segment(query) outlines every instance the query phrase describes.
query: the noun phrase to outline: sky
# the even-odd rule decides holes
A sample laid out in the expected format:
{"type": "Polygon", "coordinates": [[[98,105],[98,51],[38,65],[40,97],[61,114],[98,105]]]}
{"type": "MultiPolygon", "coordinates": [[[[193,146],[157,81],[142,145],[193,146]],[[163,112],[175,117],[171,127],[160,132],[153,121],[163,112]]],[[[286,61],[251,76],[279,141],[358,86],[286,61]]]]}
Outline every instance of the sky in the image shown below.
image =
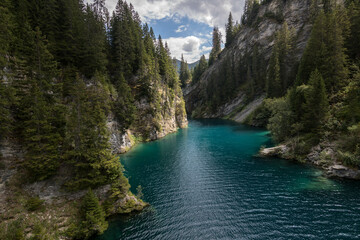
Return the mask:
{"type": "MultiPolygon", "coordinates": [[[[223,34],[223,40],[225,35],[225,25],[227,21],[230,10],[235,21],[240,21],[245,0],[127,0],[128,3],[132,3],[135,9],[140,15],[142,22],[146,22],[153,28],[156,35],[160,34],[164,42],[168,42],[172,57],[181,58],[182,53],[185,59],[188,63],[192,63],[200,59],[203,54],[208,58],[209,52],[211,51],[212,33],[213,26],[218,26],[223,34]]],[[[117,0],[106,0],[106,5],[111,13],[115,8],[117,0]]],[[[86,2],[92,2],[92,0],[86,0],[86,2]]]]}

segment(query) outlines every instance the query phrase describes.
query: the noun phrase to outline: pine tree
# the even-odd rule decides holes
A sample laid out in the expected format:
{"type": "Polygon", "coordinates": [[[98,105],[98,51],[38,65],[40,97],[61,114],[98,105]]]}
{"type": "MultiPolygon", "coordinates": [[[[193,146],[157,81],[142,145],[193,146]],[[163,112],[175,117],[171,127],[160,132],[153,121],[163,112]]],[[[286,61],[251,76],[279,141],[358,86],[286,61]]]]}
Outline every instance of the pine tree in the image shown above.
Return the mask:
{"type": "Polygon", "coordinates": [[[225,47],[229,47],[232,42],[233,42],[234,38],[234,23],[233,18],[231,12],[230,13],[228,18],[228,22],[225,27],[226,27],[226,40],[225,47]]]}
{"type": "Polygon", "coordinates": [[[102,234],[108,227],[108,224],[105,218],[105,213],[100,204],[98,199],[90,188],[83,198],[80,210],[80,216],[81,222],[79,227],[79,231],[76,237],[79,239],[88,239],[94,235],[102,234]]]}
{"type": "Polygon", "coordinates": [[[218,56],[221,52],[221,34],[218,27],[214,27],[213,32],[212,45],[212,49],[210,53],[209,61],[209,65],[212,65],[218,57],[218,56]]]}
{"type": "Polygon", "coordinates": [[[357,124],[360,120],[360,70],[358,66],[354,65],[351,68],[352,76],[350,79],[348,86],[345,87],[343,93],[344,97],[343,106],[340,112],[340,116],[341,115],[344,122],[351,126],[357,124]]]}
{"type": "Polygon", "coordinates": [[[346,41],[347,55],[355,62],[360,60],[360,27],[359,29],[360,23],[360,2],[356,1],[354,1],[349,5],[348,9],[350,20],[351,25],[350,28],[350,35],[346,41]]]}
{"type": "Polygon", "coordinates": [[[68,189],[73,190],[83,189],[89,187],[96,187],[113,181],[119,177],[120,173],[120,164],[115,156],[110,152],[108,131],[106,125],[106,113],[109,109],[107,97],[102,86],[99,82],[95,85],[87,87],[84,82],[77,76],[74,80],[74,86],[70,96],[71,100],[68,111],[66,130],[66,151],[65,156],[68,163],[74,166],[74,178],[67,183],[68,189]]]}
{"type": "Polygon", "coordinates": [[[191,74],[187,63],[184,59],[183,54],[181,57],[180,72],[179,76],[181,84],[181,87],[185,87],[191,78],[191,74]]]}
{"type": "Polygon", "coordinates": [[[259,8],[260,4],[259,0],[246,0],[245,3],[244,8],[244,12],[241,21],[243,25],[251,25],[253,22],[259,8]]]}
{"type": "Polygon", "coordinates": [[[204,55],[202,55],[200,59],[199,64],[196,66],[195,67],[193,72],[192,81],[191,83],[193,84],[197,83],[200,79],[202,75],[206,70],[208,66],[208,64],[204,55]]]}
{"type": "Polygon", "coordinates": [[[10,132],[11,122],[11,114],[10,107],[12,99],[12,87],[10,86],[9,75],[4,69],[10,65],[8,60],[10,49],[10,45],[13,40],[13,31],[14,29],[13,16],[9,10],[10,4],[8,0],[5,0],[0,3],[0,32],[3,34],[0,34],[0,124],[0,141],[10,132]]]}
{"type": "Polygon", "coordinates": [[[312,72],[309,81],[310,90],[306,92],[305,97],[304,115],[303,120],[305,127],[308,132],[312,132],[319,133],[319,129],[321,125],[321,123],[324,119],[327,113],[328,109],[328,103],[326,90],[324,81],[319,71],[317,69],[312,72]]]}
{"type": "Polygon", "coordinates": [[[267,93],[269,97],[279,97],[283,95],[291,84],[290,79],[288,75],[289,70],[294,62],[292,58],[292,50],[294,43],[293,41],[294,37],[293,31],[289,29],[287,23],[285,22],[280,30],[276,33],[275,37],[275,41],[267,75],[267,93]]]}
{"type": "Polygon", "coordinates": [[[325,80],[327,91],[333,93],[339,90],[339,88],[343,86],[347,75],[345,50],[344,47],[343,33],[338,23],[340,20],[336,18],[336,13],[332,12],[326,15],[324,12],[320,12],[314,24],[312,32],[305,51],[301,60],[297,77],[297,85],[306,84],[310,77],[310,74],[317,68],[325,80]],[[333,66],[330,69],[329,66],[333,66]]]}
{"type": "Polygon", "coordinates": [[[0,141],[4,139],[5,136],[9,133],[10,133],[11,127],[11,113],[10,109],[11,103],[10,103],[12,92],[10,88],[11,87],[6,86],[3,80],[0,79],[0,123],[1,121],[0,128],[0,141]]]}
{"type": "Polygon", "coordinates": [[[281,90],[282,88],[280,74],[279,50],[279,49],[280,48],[276,47],[273,49],[273,53],[271,59],[270,58],[269,68],[266,79],[267,81],[267,85],[266,83],[267,88],[266,92],[268,97],[280,97],[282,92],[281,90]]]}
{"type": "Polygon", "coordinates": [[[84,47],[84,54],[80,58],[80,70],[86,77],[90,78],[94,76],[96,72],[105,73],[106,69],[107,62],[106,55],[106,44],[105,25],[102,17],[96,16],[102,12],[97,13],[94,11],[100,11],[98,8],[101,8],[101,5],[94,9],[93,9],[88,5],[84,13],[84,23],[85,27],[84,32],[85,36],[84,47]]]}
{"type": "Polygon", "coordinates": [[[7,63],[7,61],[6,57],[8,54],[9,48],[13,38],[13,33],[14,27],[13,16],[9,9],[10,5],[9,0],[5,0],[0,3],[0,33],[1,31],[0,38],[0,71],[1,73],[7,63]]]}
{"type": "Polygon", "coordinates": [[[54,79],[57,75],[56,64],[45,43],[45,39],[37,27],[35,32],[28,29],[27,50],[28,51],[25,60],[28,67],[26,71],[22,73],[27,76],[20,79],[21,84],[16,86],[18,102],[17,120],[20,120],[17,126],[23,138],[25,151],[25,166],[31,174],[32,180],[42,180],[55,174],[58,167],[61,162],[61,151],[63,131],[63,108],[60,102],[60,98],[59,94],[60,84],[54,79]]]}
{"type": "Polygon", "coordinates": [[[136,115],[135,117],[136,110],[134,104],[134,98],[132,94],[131,89],[127,84],[122,74],[117,78],[119,78],[120,79],[116,81],[117,83],[116,87],[118,94],[118,96],[115,102],[113,107],[115,114],[116,117],[121,126],[122,130],[128,129],[132,124],[134,122],[136,115]]]}

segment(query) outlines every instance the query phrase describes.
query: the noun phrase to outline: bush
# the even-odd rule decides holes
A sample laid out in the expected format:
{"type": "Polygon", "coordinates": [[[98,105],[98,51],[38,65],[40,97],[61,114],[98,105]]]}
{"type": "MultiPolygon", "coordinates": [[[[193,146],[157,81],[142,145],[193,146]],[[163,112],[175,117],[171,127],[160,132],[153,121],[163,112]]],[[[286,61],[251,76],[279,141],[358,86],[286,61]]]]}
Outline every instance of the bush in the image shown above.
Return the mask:
{"type": "Polygon", "coordinates": [[[338,154],[339,158],[343,164],[352,167],[359,167],[360,165],[360,158],[354,154],[349,152],[344,152],[338,151],[338,154]]]}
{"type": "Polygon", "coordinates": [[[25,229],[24,225],[24,221],[21,219],[11,221],[6,227],[6,224],[1,224],[0,229],[0,239],[3,240],[25,240],[24,229],[25,229]]]}
{"type": "Polygon", "coordinates": [[[29,211],[31,212],[39,210],[42,210],[44,207],[43,202],[44,204],[44,200],[42,200],[38,197],[32,197],[28,199],[25,204],[25,208],[29,211]]]}
{"type": "Polygon", "coordinates": [[[33,236],[29,239],[32,240],[49,240],[49,236],[47,236],[47,232],[45,227],[38,223],[38,224],[35,225],[33,229],[33,236]]]}

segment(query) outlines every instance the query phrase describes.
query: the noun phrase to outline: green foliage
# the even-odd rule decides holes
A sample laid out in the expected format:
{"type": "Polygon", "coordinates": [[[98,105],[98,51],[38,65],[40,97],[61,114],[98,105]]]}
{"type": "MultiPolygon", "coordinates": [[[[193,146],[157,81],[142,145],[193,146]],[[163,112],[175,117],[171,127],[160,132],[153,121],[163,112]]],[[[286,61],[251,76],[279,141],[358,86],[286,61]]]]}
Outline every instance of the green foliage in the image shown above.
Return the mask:
{"type": "Polygon", "coordinates": [[[229,47],[230,45],[233,41],[235,37],[236,33],[236,26],[234,26],[234,23],[233,18],[231,12],[230,13],[228,18],[228,22],[225,27],[226,29],[226,40],[225,47],[229,47]]]}
{"type": "Polygon", "coordinates": [[[202,55],[200,59],[199,64],[194,68],[192,76],[192,80],[191,84],[193,84],[197,83],[200,79],[202,75],[206,70],[208,66],[207,60],[206,59],[204,55],[202,55]]]}
{"type": "Polygon", "coordinates": [[[357,124],[349,127],[348,127],[347,131],[341,136],[340,140],[338,140],[338,145],[340,149],[339,152],[339,156],[342,161],[349,166],[360,167],[360,147],[359,140],[358,140],[360,136],[360,123],[357,124]]]}
{"type": "Polygon", "coordinates": [[[288,98],[279,98],[271,100],[271,99],[266,100],[265,104],[271,112],[271,117],[269,118],[268,129],[270,130],[273,137],[276,142],[281,142],[287,140],[291,136],[292,132],[293,114],[291,110],[290,105],[288,98]]]}
{"type": "Polygon", "coordinates": [[[22,219],[15,219],[6,224],[1,224],[0,227],[0,239],[5,240],[25,240],[25,233],[24,235],[25,229],[24,220],[22,219]]]}
{"type": "Polygon", "coordinates": [[[212,42],[212,49],[210,53],[209,60],[209,65],[212,65],[216,60],[221,52],[221,33],[218,27],[214,27],[213,31],[212,42]]]}
{"type": "MultiPolygon", "coordinates": [[[[12,92],[9,86],[6,86],[2,80],[1,78],[0,81],[0,123],[1,121],[0,128],[0,142],[9,132],[10,134],[12,124],[11,123],[11,113],[10,109],[12,96],[12,92]]],[[[1,70],[0,73],[1,75],[1,70]]]]}
{"type": "Polygon", "coordinates": [[[294,61],[294,55],[293,51],[294,45],[294,31],[291,29],[289,29],[287,23],[285,22],[280,30],[276,33],[275,38],[275,42],[269,64],[266,81],[266,91],[268,97],[278,97],[282,96],[286,93],[287,89],[292,83],[292,76],[288,74],[292,69],[294,61]]]}
{"type": "Polygon", "coordinates": [[[350,20],[350,34],[346,42],[347,53],[350,58],[355,61],[360,61],[360,27],[359,29],[360,23],[360,2],[358,1],[352,1],[350,5],[348,7],[348,12],[350,20]]]}
{"type": "MultiPolygon", "coordinates": [[[[71,0],[23,1],[1,0],[0,8],[0,141],[9,136],[20,144],[24,153],[24,158],[19,167],[19,173],[27,172],[25,181],[41,181],[58,174],[59,167],[70,169],[65,186],[67,190],[75,191],[111,183],[112,201],[128,193],[130,188],[127,178],[123,174],[119,158],[112,154],[109,143],[109,134],[107,124],[108,117],[114,113],[121,129],[142,128],[134,124],[142,125],[140,114],[141,109],[135,107],[135,101],[146,101],[150,104],[149,113],[155,121],[162,117],[168,109],[173,107],[176,98],[176,113],[184,117],[185,113],[182,97],[179,80],[172,62],[167,44],[162,42],[161,36],[156,42],[153,29],[142,24],[138,15],[132,5],[120,0],[111,19],[103,1],[96,1],[92,4],[84,4],[84,1],[71,0]],[[162,97],[170,100],[162,106],[162,97]]],[[[89,237],[93,233],[102,233],[106,228],[104,216],[98,201],[90,193],[85,197],[80,232],[77,227],[73,228],[76,237],[81,238],[89,237]]],[[[19,220],[1,225],[0,239],[24,239],[24,223],[19,220]]],[[[41,210],[43,202],[37,197],[26,200],[24,206],[29,212],[41,210]]],[[[32,239],[47,239],[46,229],[40,225],[33,225],[32,239]]],[[[150,128],[155,126],[150,122],[150,128]]]]}
{"type": "Polygon", "coordinates": [[[341,162],[348,166],[353,167],[359,167],[360,165],[360,156],[358,155],[356,155],[350,152],[346,152],[338,151],[338,155],[341,162]]]}
{"type": "Polygon", "coordinates": [[[48,240],[49,238],[49,236],[47,236],[47,229],[39,223],[37,224],[33,227],[33,231],[32,232],[33,236],[29,239],[32,240],[48,240]]]}
{"type": "Polygon", "coordinates": [[[268,12],[265,12],[264,17],[275,20],[276,21],[278,22],[276,23],[282,24],[284,21],[284,16],[282,12],[277,12],[275,13],[270,11],[266,11],[268,12]]]}
{"type": "Polygon", "coordinates": [[[25,60],[28,67],[21,72],[26,76],[17,81],[16,94],[18,99],[16,117],[17,121],[17,129],[23,138],[25,151],[26,150],[24,166],[27,168],[32,180],[43,180],[53,175],[56,171],[61,161],[60,151],[62,143],[63,127],[62,129],[63,121],[62,106],[60,102],[59,90],[60,84],[53,79],[57,75],[56,63],[47,48],[46,41],[37,27],[35,31],[26,28],[28,37],[25,49],[31,55],[26,55],[25,60]]]}
{"type": "Polygon", "coordinates": [[[116,87],[118,94],[118,96],[114,104],[113,108],[115,115],[123,130],[128,129],[134,121],[135,120],[135,116],[136,110],[134,104],[134,98],[132,94],[131,90],[129,86],[126,82],[125,79],[121,73],[118,80],[116,80],[117,84],[116,87]]]}
{"type": "Polygon", "coordinates": [[[75,176],[71,181],[67,183],[67,187],[72,190],[84,189],[84,188],[97,186],[112,182],[120,175],[120,164],[115,156],[109,151],[108,133],[106,125],[106,113],[109,109],[107,96],[102,85],[99,83],[90,87],[86,87],[85,83],[78,77],[74,79],[74,87],[71,96],[71,100],[69,107],[67,119],[66,140],[66,152],[65,156],[68,162],[74,166],[75,176]]]}
{"type": "Polygon", "coordinates": [[[352,77],[350,79],[349,83],[344,89],[342,93],[344,101],[342,107],[338,113],[344,122],[345,122],[350,125],[355,124],[360,121],[360,103],[359,105],[360,99],[360,71],[358,66],[354,65],[353,64],[351,73],[352,77]]]}
{"type": "Polygon", "coordinates": [[[312,72],[316,69],[320,72],[324,79],[327,91],[333,93],[339,90],[339,88],[344,86],[344,78],[345,80],[347,75],[346,62],[346,58],[344,46],[344,39],[343,35],[346,31],[346,25],[347,27],[345,16],[340,16],[338,11],[334,11],[329,13],[320,12],[315,21],[311,35],[301,61],[297,78],[297,85],[306,84],[309,79],[312,72]],[[342,26],[339,24],[343,22],[342,26]]]}
{"type": "Polygon", "coordinates": [[[25,206],[25,208],[30,212],[36,211],[38,210],[42,210],[44,207],[43,202],[44,204],[44,200],[42,200],[38,197],[31,197],[26,201],[25,206]]]}
{"type": "Polygon", "coordinates": [[[266,127],[267,126],[269,122],[269,118],[270,118],[272,113],[271,112],[267,103],[271,100],[267,100],[262,104],[250,115],[246,118],[245,123],[253,126],[264,127],[266,127]]]}
{"type": "Polygon", "coordinates": [[[241,21],[243,25],[247,25],[250,26],[256,21],[256,17],[257,17],[260,5],[260,1],[258,0],[247,0],[245,1],[244,12],[241,21]]]}
{"type": "Polygon", "coordinates": [[[181,88],[182,87],[184,88],[191,80],[191,75],[187,62],[184,61],[183,55],[182,54],[181,60],[180,71],[179,76],[181,84],[181,88]]]}
{"type": "Polygon", "coordinates": [[[79,215],[80,213],[80,222],[77,228],[74,238],[77,239],[88,239],[94,235],[102,234],[108,227],[108,223],[105,219],[105,215],[104,211],[101,206],[98,199],[95,195],[91,189],[89,189],[82,201],[80,210],[79,215]]]}
{"type": "Polygon", "coordinates": [[[305,101],[303,117],[303,121],[305,125],[306,130],[310,132],[315,132],[320,133],[319,129],[323,120],[324,120],[326,115],[328,111],[328,103],[326,91],[324,81],[319,71],[317,69],[310,75],[309,86],[309,90],[305,92],[305,101]]]}

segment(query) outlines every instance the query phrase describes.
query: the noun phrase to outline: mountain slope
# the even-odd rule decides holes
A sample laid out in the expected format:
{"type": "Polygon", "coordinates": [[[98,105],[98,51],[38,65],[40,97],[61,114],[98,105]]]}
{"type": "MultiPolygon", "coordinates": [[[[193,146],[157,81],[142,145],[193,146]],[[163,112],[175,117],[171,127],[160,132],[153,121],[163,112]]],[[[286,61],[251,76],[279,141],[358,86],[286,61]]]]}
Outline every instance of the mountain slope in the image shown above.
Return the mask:
{"type": "Polygon", "coordinates": [[[188,113],[194,117],[228,117],[241,121],[258,106],[262,101],[266,87],[266,74],[275,41],[275,33],[282,28],[284,21],[293,32],[294,30],[294,47],[292,55],[293,58],[292,63],[287,66],[291,81],[288,85],[292,84],[295,78],[296,68],[304,51],[312,29],[311,9],[311,1],[303,1],[299,0],[289,1],[273,0],[261,4],[257,11],[252,24],[243,25],[231,45],[223,50],[214,64],[210,66],[202,76],[199,82],[185,90],[184,93],[188,113]],[[250,103],[251,108],[243,112],[241,111],[250,103]],[[230,77],[223,77],[228,71],[230,77]],[[227,65],[229,69],[225,69],[227,65]]]}

